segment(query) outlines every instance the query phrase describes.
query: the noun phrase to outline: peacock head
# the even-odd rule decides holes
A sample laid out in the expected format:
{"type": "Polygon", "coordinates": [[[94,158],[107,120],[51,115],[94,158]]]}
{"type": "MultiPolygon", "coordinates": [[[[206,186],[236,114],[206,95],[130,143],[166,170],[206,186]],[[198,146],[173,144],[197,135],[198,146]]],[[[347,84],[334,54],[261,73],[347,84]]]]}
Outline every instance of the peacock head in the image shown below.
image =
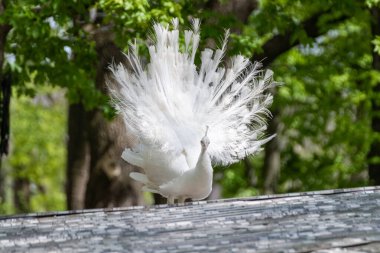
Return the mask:
{"type": "Polygon", "coordinates": [[[210,141],[207,135],[207,133],[209,128],[210,127],[206,126],[206,130],[205,135],[201,140],[200,142],[201,144],[202,149],[205,150],[207,149],[210,143],[210,141]]]}

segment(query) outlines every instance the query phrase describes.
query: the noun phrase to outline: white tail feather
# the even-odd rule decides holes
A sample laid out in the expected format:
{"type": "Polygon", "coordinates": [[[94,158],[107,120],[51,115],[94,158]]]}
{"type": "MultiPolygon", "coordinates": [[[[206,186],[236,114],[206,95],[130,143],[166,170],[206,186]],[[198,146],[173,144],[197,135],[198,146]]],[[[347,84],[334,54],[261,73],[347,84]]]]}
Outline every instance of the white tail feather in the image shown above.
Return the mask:
{"type": "MultiPolygon", "coordinates": [[[[127,57],[134,72],[129,71],[122,64],[110,66],[114,79],[120,88],[117,90],[110,88],[115,107],[124,118],[127,129],[133,134],[139,137],[140,142],[169,152],[179,153],[185,150],[192,155],[190,146],[199,148],[199,141],[203,136],[206,125],[210,127],[208,135],[210,142],[208,152],[215,163],[230,164],[258,151],[263,144],[273,137],[262,139],[266,126],[265,118],[271,115],[268,109],[272,102],[272,95],[266,91],[273,85],[272,71],[261,71],[259,63],[250,63],[248,59],[241,55],[232,57],[230,67],[223,67],[221,63],[227,44],[228,30],[221,48],[214,51],[206,48],[200,55],[201,64],[198,69],[194,62],[199,41],[199,20],[194,20],[192,31],[188,30],[184,32],[184,49],[180,50],[179,39],[178,20],[174,20],[174,29],[170,30],[168,26],[154,24],[155,40],[155,45],[149,46],[150,63],[146,66],[141,65],[136,49],[132,49],[127,57]]],[[[122,158],[134,165],[142,167],[143,163],[142,158],[131,150],[127,149],[123,153],[122,158]]]]}

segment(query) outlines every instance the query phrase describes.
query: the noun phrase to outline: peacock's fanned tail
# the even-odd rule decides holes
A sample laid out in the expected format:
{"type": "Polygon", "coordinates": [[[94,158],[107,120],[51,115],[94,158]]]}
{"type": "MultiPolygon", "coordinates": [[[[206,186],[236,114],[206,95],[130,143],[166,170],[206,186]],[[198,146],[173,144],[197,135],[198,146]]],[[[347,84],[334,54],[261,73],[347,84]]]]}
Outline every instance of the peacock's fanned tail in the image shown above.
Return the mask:
{"type": "Polygon", "coordinates": [[[268,109],[272,102],[272,96],[267,90],[273,86],[272,71],[264,71],[260,69],[260,63],[252,63],[242,55],[233,56],[225,68],[222,63],[228,38],[228,30],[221,48],[214,50],[207,48],[199,54],[201,65],[198,67],[194,64],[200,39],[199,29],[200,25],[199,19],[194,19],[192,30],[186,30],[181,35],[178,26],[178,20],[174,18],[171,30],[168,25],[154,24],[154,44],[148,46],[150,61],[146,66],[142,64],[139,58],[136,46],[132,46],[130,51],[126,56],[130,65],[130,70],[121,64],[110,66],[113,76],[112,82],[117,83],[119,88],[110,88],[115,107],[123,117],[128,131],[138,137],[141,143],[154,146],[168,151],[179,152],[192,145],[198,145],[208,125],[210,144],[208,152],[214,162],[226,165],[237,161],[258,151],[265,142],[269,141],[272,137],[263,137],[266,129],[266,118],[271,115],[268,109]],[[184,40],[183,46],[179,41],[184,40]]]}

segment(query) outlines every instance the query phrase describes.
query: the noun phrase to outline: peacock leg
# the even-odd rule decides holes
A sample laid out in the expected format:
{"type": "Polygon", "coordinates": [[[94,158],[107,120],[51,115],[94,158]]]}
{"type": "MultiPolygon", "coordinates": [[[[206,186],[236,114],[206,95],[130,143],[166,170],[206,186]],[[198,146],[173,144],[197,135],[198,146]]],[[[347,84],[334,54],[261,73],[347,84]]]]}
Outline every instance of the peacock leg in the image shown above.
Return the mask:
{"type": "Polygon", "coordinates": [[[186,197],[179,197],[178,202],[180,204],[184,204],[185,203],[186,197]]]}
{"type": "Polygon", "coordinates": [[[174,204],[174,197],[170,196],[167,198],[167,204],[170,205],[174,204]]]}

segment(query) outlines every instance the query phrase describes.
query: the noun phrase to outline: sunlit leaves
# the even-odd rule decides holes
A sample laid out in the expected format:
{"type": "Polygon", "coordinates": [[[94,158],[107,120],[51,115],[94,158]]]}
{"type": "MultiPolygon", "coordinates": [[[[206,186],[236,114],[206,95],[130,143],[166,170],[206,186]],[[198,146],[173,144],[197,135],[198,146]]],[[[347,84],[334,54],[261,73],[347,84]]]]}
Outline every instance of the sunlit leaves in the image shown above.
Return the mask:
{"type": "Polygon", "coordinates": [[[379,6],[380,4],[380,0],[366,0],[365,2],[369,8],[376,7],[374,6],[379,6]]]}
{"type": "Polygon", "coordinates": [[[380,36],[376,36],[374,40],[372,42],[374,46],[374,50],[375,52],[380,54],[380,36]]]}
{"type": "Polygon", "coordinates": [[[13,178],[22,178],[31,181],[31,211],[61,210],[65,209],[64,183],[65,167],[65,146],[66,114],[65,103],[62,90],[54,90],[43,88],[44,92],[39,92],[35,98],[23,96],[12,100],[11,123],[12,127],[11,132],[11,153],[7,162],[11,169],[8,170],[13,178]]]}
{"type": "MultiPolygon", "coordinates": [[[[280,130],[278,134],[282,149],[281,156],[281,170],[279,191],[300,191],[363,185],[366,181],[367,155],[370,142],[374,137],[371,133],[369,109],[371,93],[371,86],[379,82],[378,73],[370,69],[372,60],[369,13],[364,4],[354,1],[260,1],[260,9],[253,13],[247,26],[243,28],[242,35],[232,36],[234,45],[244,53],[252,49],[252,53],[260,52],[260,46],[264,44],[267,38],[290,31],[292,42],[301,44],[277,58],[270,68],[274,70],[276,80],[284,83],[277,90],[274,100],[274,108],[278,108],[280,120],[280,130]],[[309,38],[300,25],[301,21],[320,11],[324,12],[317,25],[323,35],[316,38],[309,38]],[[338,19],[331,24],[328,22],[338,19]]],[[[248,186],[244,182],[240,188],[236,182],[236,188],[230,187],[226,188],[237,194],[248,186]]],[[[259,183],[255,185],[260,189],[260,181],[266,179],[259,173],[259,183]]],[[[234,173],[236,177],[240,177],[238,168],[234,173]]],[[[380,44],[376,39],[373,41],[378,48],[380,44]]],[[[261,165],[255,170],[260,172],[261,165]]],[[[231,181],[230,176],[224,180],[231,181]]]]}

